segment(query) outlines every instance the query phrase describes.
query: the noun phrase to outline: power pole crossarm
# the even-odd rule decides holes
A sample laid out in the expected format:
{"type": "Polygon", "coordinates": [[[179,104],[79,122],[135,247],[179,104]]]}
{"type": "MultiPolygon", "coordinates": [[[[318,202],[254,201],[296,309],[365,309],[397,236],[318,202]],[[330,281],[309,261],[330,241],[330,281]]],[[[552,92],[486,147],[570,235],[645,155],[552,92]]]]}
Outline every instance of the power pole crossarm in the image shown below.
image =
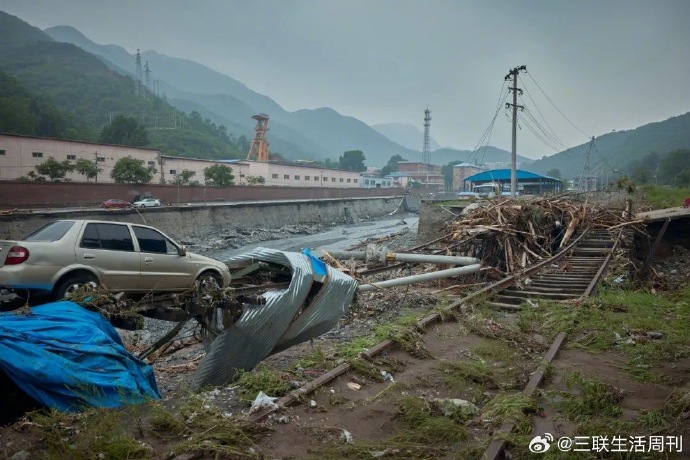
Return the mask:
{"type": "Polygon", "coordinates": [[[517,159],[517,148],[516,144],[517,138],[517,108],[524,109],[524,106],[517,104],[518,91],[522,95],[522,90],[517,87],[518,76],[520,71],[526,71],[526,65],[512,68],[505,77],[506,82],[512,80],[512,87],[508,87],[513,94],[513,103],[506,103],[506,107],[512,107],[512,140],[511,163],[511,196],[514,198],[517,194],[517,159]]]}

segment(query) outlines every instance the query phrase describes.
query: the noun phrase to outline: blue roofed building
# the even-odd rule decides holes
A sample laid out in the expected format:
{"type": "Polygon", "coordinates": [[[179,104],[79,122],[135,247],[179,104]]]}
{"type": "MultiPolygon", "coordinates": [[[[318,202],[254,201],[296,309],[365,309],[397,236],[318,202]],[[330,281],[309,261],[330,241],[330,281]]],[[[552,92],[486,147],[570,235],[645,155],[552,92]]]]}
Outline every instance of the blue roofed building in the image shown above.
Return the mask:
{"type": "MultiPolygon", "coordinates": [[[[564,181],[553,177],[540,175],[532,172],[517,169],[516,174],[519,195],[536,195],[560,193],[564,191],[564,181]]],[[[468,191],[497,190],[501,193],[510,192],[511,182],[511,169],[495,169],[480,172],[464,179],[465,186],[468,191]]]]}

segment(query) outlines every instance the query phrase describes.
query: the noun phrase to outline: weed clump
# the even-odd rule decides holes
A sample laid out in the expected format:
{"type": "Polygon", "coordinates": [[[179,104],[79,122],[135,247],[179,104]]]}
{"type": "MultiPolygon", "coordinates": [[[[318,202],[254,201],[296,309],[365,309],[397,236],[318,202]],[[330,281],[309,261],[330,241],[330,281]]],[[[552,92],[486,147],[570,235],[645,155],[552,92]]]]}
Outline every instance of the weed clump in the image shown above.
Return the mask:
{"type": "Polygon", "coordinates": [[[411,396],[405,396],[400,400],[398,410],[398,419],[408,427],[397,434],[393,439],[403,440],[414,443],[427,443],[431,444],[435,441],[456,442],[466,439],[467,434],[463,427],[456,422],[453,418],[444,416],[431,404],[423,398],[411,396]]]}
{"type": "Polygon", "coordinates": [[[236,383],[240,387],[239,394],[241,398],[246,399],[253,400],[260,391],[262,391],[270,396],[279,397],[286,395],[291,390],[290,381],[295,380],[294,376],[288,372],[273,370],[265,366],[260,365],[252,371],[246,372],[241,372],[236,383]]]}
{"type": "Polygon", "coordinates": [[[570,374],[566,378],[566,382],[569,388],[575,387],[579,390],[579,394],[567,394],[565,398],[560,404],[562,410],[570,420],[577,421],[583,421],[595,416],[614,417],[620,415],[622,411],[618,404],[624,398],[624,393],[611,385],[607,384],[575,372],[570,374]]]}
{"type": "Polygon", "coordinates": [[[511,422],[515,424],[517,433],[527,433],[531,428],[531,423],[528,414],[536,412],[537,408],[537,401],[532,397],[527,396],[521,393],[513,394],[502,393],[497,395],[484,406],[481,416],[482,420],[492,426],[499,426],[505,423],[511,422]]]}

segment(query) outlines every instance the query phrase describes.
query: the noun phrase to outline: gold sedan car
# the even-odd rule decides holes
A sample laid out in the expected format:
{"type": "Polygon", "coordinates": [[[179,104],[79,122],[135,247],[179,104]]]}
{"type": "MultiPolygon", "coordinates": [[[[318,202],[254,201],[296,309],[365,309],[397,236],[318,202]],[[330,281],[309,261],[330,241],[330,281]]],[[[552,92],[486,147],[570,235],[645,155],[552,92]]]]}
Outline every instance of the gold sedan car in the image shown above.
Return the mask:
{"type": "Polygon", "coordinates": [[[219,260],[187,252],[185,248],[154,227],[120,222],[84,220],[59,220],[47,224],[21,241],[0,240],[0,288],[13,290],[19,295],[28,292],[51,292],[56,299],[62,299],[81,286],[88,283],[102,284],[113,291],[132,293],[183,291],[193,286],[196,281],[215,282],[221,287],[228,287],[231,278],[228,267],[219,260]]]}

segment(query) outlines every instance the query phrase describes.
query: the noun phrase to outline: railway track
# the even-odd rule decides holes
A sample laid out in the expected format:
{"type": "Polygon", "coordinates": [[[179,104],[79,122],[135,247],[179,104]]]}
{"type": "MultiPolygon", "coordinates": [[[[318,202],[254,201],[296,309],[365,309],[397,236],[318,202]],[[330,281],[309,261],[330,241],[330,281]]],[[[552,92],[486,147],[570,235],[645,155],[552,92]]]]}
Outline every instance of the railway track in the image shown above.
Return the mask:
{"type": "MultiPolygon", "coordinates": [[[[486,305],[517,315],[524,305],[540,300],[559,301],[575,299],[592,294],[621,242],[629,238],[632,230],[617,229],[613,232],[597,229],[583,231],[575,235],[570,243],[555,255],[523,270],[494,283],[456,301],[446,308],[449,313],[465,312],[474,302],[481,300],[486,305]]],[[[249,421],[259,422],[277,410],[297,403],[321,387],[329,384],[350,370],[349,363],[343,363],[278,400],[275,406],[263,409],[248,416],[249,421]]],[[[523,391],[524,395],[531,396],[543,380],[546,368],[555,357],[567,337],[562,332],[556,338],[531,376],[523,391]]],[[[372,361],[385,351],[392,351],[396,344],[391,340],[385,340],[361,354],[363,358],[372,361]]],[[[492,441],[481,459],[493,460],[501,458],[505,441],[492,441]]],[[[423,330],[443,320],[444,312],[429,314],[418,322],[417,329],[423,330]]],[[[500,427],[497,432],[510,433],[515,427],[509,423],[500,427]]]]}

